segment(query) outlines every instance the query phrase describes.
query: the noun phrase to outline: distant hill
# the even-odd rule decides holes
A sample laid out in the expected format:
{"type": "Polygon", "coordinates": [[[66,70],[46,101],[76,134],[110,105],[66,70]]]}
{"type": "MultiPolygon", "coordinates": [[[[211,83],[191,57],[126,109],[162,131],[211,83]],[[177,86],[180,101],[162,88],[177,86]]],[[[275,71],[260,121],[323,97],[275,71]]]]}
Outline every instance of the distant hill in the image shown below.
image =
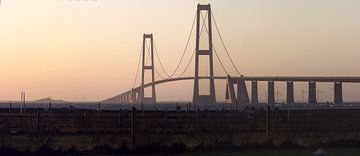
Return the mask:
{"type": "Polygon", "coordinates": [[[51,99],[50,97],[46,97],[48,98],[45,98],[33,101],[36,103],[66,103],[66,101],[61,100],[51,99]]]}

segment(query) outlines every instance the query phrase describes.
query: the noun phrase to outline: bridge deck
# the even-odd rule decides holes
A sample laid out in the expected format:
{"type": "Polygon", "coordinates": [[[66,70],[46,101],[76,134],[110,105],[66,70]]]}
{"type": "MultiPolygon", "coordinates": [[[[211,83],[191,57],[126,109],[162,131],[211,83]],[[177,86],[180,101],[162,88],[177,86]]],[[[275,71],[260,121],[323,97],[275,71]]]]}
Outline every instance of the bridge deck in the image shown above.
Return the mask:
{"type": "MultiPolygon", "coordinates": [[[[240,77],[242,76],[238,76],[230,78],[235,81],[242,79],[240,80],[251,81],[285,81],[304,82],[308,82],[312,81],[317,82],[335,82],[356,83],[360,83],[360,77],[339,76],[332,77],[330,76],[246,76],[240,77]]],[[[193,77],[182,77],[178,78],[172,78],[160,80],[154,82],[155,84],[156,85],[169,82],[178,81],[188,80],[192,80],[195,78],[193,77]]],[[[129,94],[133,90],[130,90],[121,94],[108,99],[104,100],[105,101],[116,98],[117,97],[124,94],[129,94]]],[[[228,78],[225,76],[215,76],[214,79],[219,80],[224,80],[228,78]]],[[[152,83],[148,83],[144,85],[144,88],[148,87],[152,85],[152,83]]],[[[140,85],[139,87],[134,88],[132,89],[137,91],[141,89],[140,85]]],[[[210,79],[210,77],[199,77],[199,79],[210,79]]]]}

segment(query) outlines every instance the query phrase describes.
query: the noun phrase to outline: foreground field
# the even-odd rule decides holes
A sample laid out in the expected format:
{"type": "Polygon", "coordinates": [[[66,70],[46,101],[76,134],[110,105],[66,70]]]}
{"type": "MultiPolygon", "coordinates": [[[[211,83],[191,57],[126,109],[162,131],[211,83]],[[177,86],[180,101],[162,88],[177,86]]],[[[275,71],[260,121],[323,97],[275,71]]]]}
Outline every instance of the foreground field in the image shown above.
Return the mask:
{"type": "MultiPolygon", "coordinates": [[[[174,156],[291,156],[311,156],[315,155],[312,153],[317,149],[315,148],[297,148],[289,149],[279,148],[277,149],[248,149],[237,151],[217,151],[199,152],[195,152],[176,154],[171,154],[174,156]]],[[[326,156],[359,156],[360,154],[360,147],[330,147],[325,149],[327,152],[326,156]]],[[[158,156],[164,156],[169,154],[155,154],[158,156]]]]}
{"type": "MultiPolygon", "coordinates": [[[[263,110],[258,110],[249,108],[241,111],[210,111],[206,110],[178,111],[159,111],[125,110],[102,111],[81,109],[58,109],[48,110],[28,109],[20,114],[18,110],[0,109],[0,147],[10,147],[20,151],[34,151],[45,147],[57,151],[68,151],[104,153],[129,153],[167,152],[202,151],[217,150],[265,148],[272,149],[280,147],[282,148],[330,146],[334,147],[338,146],[345,147],[349,145],[359,145],[360,139],[360,125],[359,110],[279,110],[270,108],[263,110]]],[[[263,152],[255,150],[253,154],[262,154],[257,152],[263,152]]],[[[297,153],[309,151],[303,149],[297,153]]],[[[243,151],[242,155],[252,151],[243,151]]],[[[270,151],[265,152],[282,152],[284,151],[270,151]]],[[[220,153],[224,154],[237,154],[235,153],[220,153]]]]}

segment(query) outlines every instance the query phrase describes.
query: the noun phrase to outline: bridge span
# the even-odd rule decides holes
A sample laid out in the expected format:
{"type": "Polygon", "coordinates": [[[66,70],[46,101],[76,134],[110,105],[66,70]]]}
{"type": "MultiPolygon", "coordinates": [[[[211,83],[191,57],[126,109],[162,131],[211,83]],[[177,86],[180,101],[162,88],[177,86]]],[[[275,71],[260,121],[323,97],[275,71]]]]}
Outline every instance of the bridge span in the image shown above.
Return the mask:
{"type": "MultiPolygon", "coordinates": [[[[275,99],[274,90],[275,86],[274,82],[287,82],[287,103],[295,103],[294,98],[294,82],[309,82],[309,96],[308,103],[317,103],[316,98],[316,83],[334,83],[334,103],[342,103],[342,83],[360,83],[360,77],[343,77],[339,76],[335,77],[327,76],[242,76],[244,77],[238,76],[234,77],[228,76],[216,76],[212,78],[215,80],[226,80],[227,83],[226,98],[225,100],[230,103],[245,103],[243,104],[252,103],[258,103],[257,83],[263,81],[268,83],[268,103],[275,103],[275,99]],[[249,98],[246,87],[245,81],[251,81],[251,101],[249,98]],[[237,85],[237,95],[234,94],[236,93],[233,85],[237,85]]],[[[123,93],[107,99],[102,102],[109,103],[139,103],[139,95],[142,87],[139,86],[123,93]]],[[[177,78],[172,78],[160,80],[144,84],[144,88],[150,87],[154,85],[157,85],[177,81],[181,81],[194,80],[196,77],[181,77],[177,78]]],[[[210,79],[210,77],[197,77],[200,79],[210,79]]]]}
{"type": "Polygon", "coordinates": [[[142,50],[140,57],[139,65],[142,64],[141,73],[141,81],[140,86],[135,87],[135,82],[132,89],[113,97],[107,99],[101,102],[112,103],[156,103],[156,85],[177,81],[193,80],[194,84],[193,91],[193,98],[192,102],[197,104],[206,103],[216,103],[215,83],[214,80],[226,80],[226,87],[225,100],[227,103],[248,104],[258,104],[258,81],[267,81],[268,104],[272,104],[275,103],[275,92],[274,90],[275,82],[281,81],[286,82],[286,102],[290,104],[295,103],[294,96],[294,83],[299,82],[308,82],[308,103],[317,103],[317,97],[316,83],[334,83],[334,103],[339,104],[343,103],[342,83],[360,83],[360,77],[352,77],[346,76],[342,77],[330,76],[215,76],[213,71],[214,67],[213,60],[213,53],[214,53],[225,73],[225,75],[230,75],[229,74],[223,65],[213,44],[212,27],[214,25],[226,53],[233,67],[237,72],[238,75],[242,75],[238,70],[225,46],[211,10],[210,4],[206,5],[202,5],[198,4],[197,10],[184,52],[175,71],[171,74],[168,74],[163,67],[154,44],[153,34],[143,34],[143,39],[142,50]],[[187,48],[192,31],[196,22],[196,42],[193,54],[185,69],[179,77],[174,77],[174,75],[178,69],[187,48]],[[166,73],[168,78],[164,78],[161,80],[155,80],[155,72],[159,74],[154,62],[154,51],[155,51],[162,69],[166,73]],[[200,70],[199,60],[200,56],[207,59],[209,64],[205,67],[209,69],[208,77],[199,76],[199,68],[200,70]],[[201,95],[199,92],[199,81],[203,79],[209,80],[209,95],[201,95]],[[193,58],[195,63],[194,76],[187,77],[182,75],[188,68],[193,58]],[[200,47],[200,38],[204,29],[207,31],[206,37],[208,42],[205,47],[200,47]],[[151,83],[145,83],[145,71],[151,71],[151,83]],[[151,96],[145,96],[144,89],[151,86],[151,96]],[[251,81],[251,94],[249,95],[247,90],[246,81],[251,81]],[[150,58],[148,63],[145,58],[150,58]],[[206,13],[205,18],[202,13],[206,13]],[[147,45],[149,41],[151,45],[147,45]]]}

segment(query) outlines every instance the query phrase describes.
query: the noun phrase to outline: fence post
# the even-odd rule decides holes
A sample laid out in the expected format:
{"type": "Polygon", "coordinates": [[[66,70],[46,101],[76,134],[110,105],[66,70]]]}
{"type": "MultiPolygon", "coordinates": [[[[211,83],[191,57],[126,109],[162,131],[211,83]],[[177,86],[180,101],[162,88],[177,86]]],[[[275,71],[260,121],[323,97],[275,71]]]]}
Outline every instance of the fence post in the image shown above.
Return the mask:
{"type": "Polygon", "coordinates": [[[87,111],[86,109],[83,116],[83,120],[86,120],[87,116],[87,111]]]}
{"type": "Polygon", "coordinates": [[[98,102],[98,115],[102,114],[101,113],[101,104],[102,103],[98,102]]]}
{"type": "Polygon", "coordinates": [[[269,117],[270,113],[270,106],[267,106],[266,115],[266,136],[267,138],[269,134],[269,130],[271,129],[269,129],[270,125],[270,117],[269,119],[270,115],[269,117]]]}
{"type": "Polygon", "coordinates": [[[290,129],[290,110],[288,108],[287,113],[287,118],[288,126],[290,129]]]}
{"type": "Polygon", "coordinates": [[[48,110],[50,117],[52,114],[52,104],[53,103],[49,102],[49,110],[48,110]]]}
{"type": "Polygon", "coordinates": [[[276,106],[275,108],[275,127],[277,130],[278,126],[278,110],[276,106]]]}
{"type": "Polygon", "coordinates": [[[131,146],[134,150],[135,146],[135,123],[136,115],[136,111],[135,107],[132,107],[132,111],[131,122],[131,146]]]}
{"type": "Polygon", "coordinates": [[[10,101],[9,106],[9,113],[11,113],[12,109],[12,103],[10,101]]]}
{"type": "Polygon", "coordinates": [[[329,102],[328,101],[326,102],[327,108],[326,106],[328,112],[329,110],[329,102]]]}
{"type": "Polygon", "coordinates": [[[199,109],[198,107],[196,115],[197,119],[197,122],[199,122],[199,109]]]}
{"type": "Polygon", "coordinates": [[[38,108],[37,113],[37,121],[36,119],[37,127],[40,123],[40,112],[38,108]]]}
{"type": "Polygon", "coordinates": [[[119,109],[118,116],[118,124],[121,125],[121,109],[119,109]]]}
{"type": "Polygon", "coordinates": [[[32,118],[31,120],[32,112],[30,110],[28,117],[28,122],[31,122],[32,125],[32,118]]]}
{"type": "Polygon", "coordinates": [[[167,119],[168,110],[166,108],[165,110],[164,113],[165,111],[164,118],[166,121],[167,119]]]}
{"type": "Polygon", "coordinates": [[[188,111],[192,110],[191,109],[191,103],[188,103],[188,111]]]}

